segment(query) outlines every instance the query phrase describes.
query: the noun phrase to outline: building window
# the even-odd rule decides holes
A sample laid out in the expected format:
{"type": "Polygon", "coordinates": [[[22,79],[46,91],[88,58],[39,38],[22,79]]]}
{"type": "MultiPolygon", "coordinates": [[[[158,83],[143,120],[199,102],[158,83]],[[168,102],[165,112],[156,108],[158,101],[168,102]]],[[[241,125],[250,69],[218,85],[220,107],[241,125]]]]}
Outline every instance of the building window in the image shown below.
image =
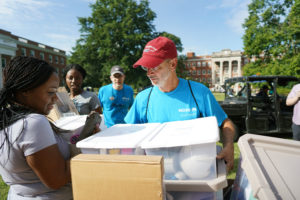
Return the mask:
{"type": "Polygon", "coordinates": [[[211,70],[207,70],[207,74],[211,75],[209,74],[211,74],[211,70]]]}
{"type": "Polygon", "coordinates": [[[25,48],[21,48],[21,56],[26,56],[26,49],[25,48]]]}
{"type": "Polygon", "coordinates": [[[197,62],[197,67],[201,67],[201,62],[197,62]]]}
{"type": "Polygon", "coordinates": [[[225,74],[227,74],[229,70],[228,66],[225,66],[223,71],[224,71],[225,74]]]}
{"type": "Polygon", "coordinates": [[[202,79],[203,82],[206,82],[206,78],[204,76],[202,79]]]}
{"type": "Polygon", "coordinates": [[[34,50],[30,50],[30,55],[31,57],[35,57],[35,51],[34,50]]]}
{"type": "Polygon", "coordinates": [[[196,66],[196,63],[194,62],[193,61],[192,66],[196,66]]]}
{"type": "Polygon", "coordinates": [[[211,78],[207,78],[207,82],[210,83],[211,82],[211,78]]]}
{"type": "Polygon", "coordinates": [[[49,55],[49,62],[52,63],[53,61],[53,59],[52,55],[49,55]]]}
{"type": "Polygon", "coordinates": [[[44,53],[42,52],[40,52],[40,59],[43,60],[44,60],[44,53]]]}
{"type": "Polygon", "coordinates": [[[237,66],[233,66],[233,72],[235,72],[235,74],[238,70],[237,66]]]}
{"type": "Polygon", "coordinates": [[[196,75],[196,70],[193,70],[192,73],[192,75],[196,75]]]}
{"type": "Polygon", "coordinates": [[[205,67],[206,66],[206,62],[202,62],[202,67],[205,67]]]}
{"type": "Polygon", "coordinates": [[[190,71],[187,71],[187,75],[190,76],[191,75],[190,71]]]}
{"type": "Polygon", "coordinates": [[[200,75],[201,75],[201,70],[197,70],[197,74],[200,75]]]}
{"type": "Polygon", "coordinates": [[[1,58],[1,66],[3,69],[6,65],[6,59],[5,58],[1,58]]]}
{"type": "Polygon", "coordinates": [[[55,56],[55,63],[58,64],[58,56],[55,56]]]}
{"type": "Polygon", "coordinates": [[[208,66],[211,66],[211,64],[212,63],[208,62],[208,66]]]}
{"type": "Polygon", "coordinates": [[[64,64],[64,58],[61,57],[60,60],[60,64],[64,64]]]}
{"type": "Polygon", "coordinates": [[[202,70],[202,74],[205,75],[206,74],[206,70],[202,70]]]}

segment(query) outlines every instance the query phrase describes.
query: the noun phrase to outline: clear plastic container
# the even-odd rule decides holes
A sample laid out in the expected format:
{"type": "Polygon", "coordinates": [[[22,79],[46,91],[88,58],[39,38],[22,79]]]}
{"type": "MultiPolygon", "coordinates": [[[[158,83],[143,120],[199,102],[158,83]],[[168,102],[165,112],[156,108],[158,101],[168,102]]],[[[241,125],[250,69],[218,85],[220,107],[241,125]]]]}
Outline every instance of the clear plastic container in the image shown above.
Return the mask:
{"type": "Polygon", "coordinates": [[[188,179],[195,180],[208,180],[216,178],[216,143],[207,143],[203,144],[193,145],[177,147],[159,148],[151,148],[145,149],[147,155],[162,155],[164,158],[165,179],[170,180],[184,180],[188,179]]]}

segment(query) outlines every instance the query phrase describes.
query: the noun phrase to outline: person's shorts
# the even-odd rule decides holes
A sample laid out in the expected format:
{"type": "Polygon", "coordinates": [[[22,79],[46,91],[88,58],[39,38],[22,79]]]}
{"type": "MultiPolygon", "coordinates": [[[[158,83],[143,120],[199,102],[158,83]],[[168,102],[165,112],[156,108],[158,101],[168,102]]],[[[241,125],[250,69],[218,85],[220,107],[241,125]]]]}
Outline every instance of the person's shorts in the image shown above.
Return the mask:
{"type": "Polygon", "coordinates": [[[300,125],[297,125],[293,123],[292,125],[293,137],[294,140],[300,141],[300,125]]]}

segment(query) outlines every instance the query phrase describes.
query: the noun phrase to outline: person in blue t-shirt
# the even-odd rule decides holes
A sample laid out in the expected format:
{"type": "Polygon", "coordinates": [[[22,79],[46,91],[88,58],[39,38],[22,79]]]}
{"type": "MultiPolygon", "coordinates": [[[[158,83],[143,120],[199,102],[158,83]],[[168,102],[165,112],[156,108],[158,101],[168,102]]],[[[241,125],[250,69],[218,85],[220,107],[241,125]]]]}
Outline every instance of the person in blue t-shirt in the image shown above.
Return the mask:
{"type": "Polygon", "coordinates": [[[134,98],[133,97],[133,89],[129,86],[124,83],[125,77],[124,70],[119,66],[113,66],[111,69],[111,73],[110,78],[113,83],[102,87],[99,90],[98,97],[103,110],[104,121],[106,126],[110,127],[116,124],[125,123],[124,119],[129,109],[133,103],[134,98]]]}
{"type": "Polygon", "coordinates": [[[228,171],[233,169],[234,163],[234,143],[235,127],[233,123],[226,114],[215,99],[213,95],[207,87],[200,83],[192,81],[188,81],[177,77],[176,71],[177,63],[177,50],[173,41],[165,37],[158,37],[147,43],[144,49],[142,57],[132,66],[135,68],[140,66],[147,71],[147,76],[151,81],[153,86],[140,92],[136,97],[132,106],[125,118],[125,122],[129,124],[158,122],[160,123],[172,121],[187,120],[202,117],[214,116],[216,117],[223,136],[223,150],[217,155],[217,159],[224,159],[226,163],[228,171]]]}

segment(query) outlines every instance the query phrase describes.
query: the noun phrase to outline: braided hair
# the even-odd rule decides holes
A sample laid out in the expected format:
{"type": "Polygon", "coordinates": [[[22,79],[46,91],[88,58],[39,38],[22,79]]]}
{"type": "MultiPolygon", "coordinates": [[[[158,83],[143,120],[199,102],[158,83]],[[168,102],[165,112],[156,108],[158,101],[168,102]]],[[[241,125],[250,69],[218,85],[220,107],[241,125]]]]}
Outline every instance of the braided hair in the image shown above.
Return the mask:
{"type": "MultiPolygon", "coordinates": [[[[5,138],[0,145],[0,149],[2,148],[5,142],[8,142],[10,147],[12,144],[8,137],[7,127],[12,124],[18,120],[23,119],[29,114],[36,112],[23,105],[18,104],[15,100],[15,96],[16,92],[22,92],[30,90],[36,88],[41,85],[45,83],[56,70],[55,68],[44,61],[31,57],[18,56],[13,58],[9,64],[4,68],[3,77],[3,87],[0,91],[0,130],[3,130],[4,138],[5,138]]],[[[24,125],[21,131],[20,136],[24,129],[24,125]]]]}

